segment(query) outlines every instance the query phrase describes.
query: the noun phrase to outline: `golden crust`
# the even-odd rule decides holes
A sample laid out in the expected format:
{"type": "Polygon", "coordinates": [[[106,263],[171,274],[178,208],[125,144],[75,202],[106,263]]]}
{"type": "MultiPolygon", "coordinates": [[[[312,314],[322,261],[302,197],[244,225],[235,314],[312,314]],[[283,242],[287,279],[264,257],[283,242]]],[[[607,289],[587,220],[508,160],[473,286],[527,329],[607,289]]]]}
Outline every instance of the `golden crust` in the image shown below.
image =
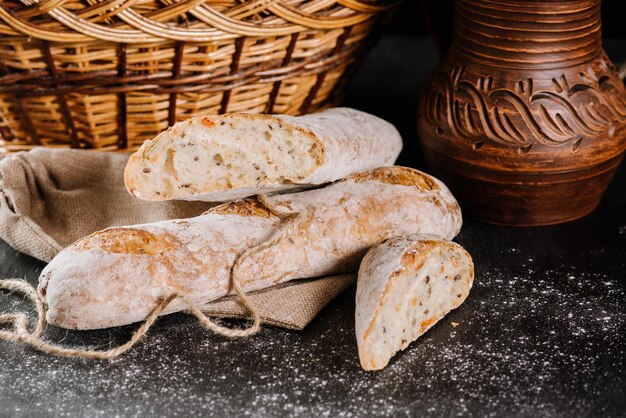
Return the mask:
{"type": "Polygon", "coordinates": [[[452,249],[457,247],[456,245],[450,242],[439,240],[421,240],[412,244],[404,253],[400,261],[400,264],[405,267],[411,267],[418,271],[421,268],[430,250],[441,248],[448,248],[452,249]]]}
{"type": "Polygon", "coordinates": [[[170,251],[180,245],[179,240],[171,234],[166,232],[159,234],[154,234],[145,230],[128,228],[112,228],[95,233],[73,244],[73,249],[77,251],[85,251],[96,248],[109,253],[157,255],[170,251]]]}
{"type": "Polygon", "coordinates": [[[270,218],[276,216],[269,210],[263,204],[256,200],[247,199],[233,202],[229,202],[215,207],[208,210],[205,214],[237,215],[270,218]]]}
{"type": "Polygon", "coordinates": [[[424,190],[430,190],[435,191],[440,189],[436,182],[429,176],[417,170],[406,167],[395,166],[391,167],[383,167],[368,171],[354,174],[344,180],[350,180],[355,182],[376,181],[389,184],[409,186],[414,186],[424,190]]]}
{"type": "MultiPolygon", "coordinates": [[[[199,119],[199,123],[204,126],[207,127],[211,128],[216,126],[216,123],[208,118],[206,117],[204,117],[199,119]]],[[[177,134],[173,131],[172,132],[173,134],[177,134]]]]}

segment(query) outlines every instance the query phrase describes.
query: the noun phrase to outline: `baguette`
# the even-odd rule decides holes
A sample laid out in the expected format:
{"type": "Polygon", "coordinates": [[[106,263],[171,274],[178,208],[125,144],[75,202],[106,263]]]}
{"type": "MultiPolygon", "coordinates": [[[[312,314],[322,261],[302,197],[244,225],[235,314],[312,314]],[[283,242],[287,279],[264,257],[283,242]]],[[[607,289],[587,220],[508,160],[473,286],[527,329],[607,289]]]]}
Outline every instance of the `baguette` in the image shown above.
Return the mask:
{"type": "Polygon", "coordinates": [[[357,172],[393,164],[401,151],[402,141],[398,131],[389,123],[372,115],[349,108],[335,108],[316,114],[295,117],[283,115],[230,114],[192,119],[178,123],[152,140],[147,141],[130,157],[124,176],[126,186],[130,193],[143,200],[199,200],[215,202],[228,201],[262,193],[299,189],[335,181],[357,172]]]}
{"type": "MultiPolygon", "coordinates": [[[[294,279],[315,277],[356,270],[361,258],[370,247],[391,236],[421,232],[435,233],[452,239],[460,230],[461,214],[457,202],[441,182],[416,170],[400,167],[388,167],[355,174],[328,187],[296,193],[228,203],[211,209],[203,215],[195,218],[104,230],[78,241],[63,251],[42,271],[38,290],[48,306],[47,321],[54,325],[76,329],[92,329],[123,325],[142,320],[166,295],[176,292],[200,306],[231,293],[231,277],[235,278],[245,291],[257,290],[294,279]]],[[[162,313],[169,313],[185,309],[183,301],[177,299],[162,313]]]]}
{"type": "Polygon", "coordinates": [[[376,370],[384,368],[395,353],[406,348],[453,309],[459,306],[467,298],[473,282],[474,270],[471,257],[460,245],[433,235],[424,234],[392,238],[371,249],[363,259],[358,274],[355,316],[355,328],[360,361],[363,370],[376,370]]]}

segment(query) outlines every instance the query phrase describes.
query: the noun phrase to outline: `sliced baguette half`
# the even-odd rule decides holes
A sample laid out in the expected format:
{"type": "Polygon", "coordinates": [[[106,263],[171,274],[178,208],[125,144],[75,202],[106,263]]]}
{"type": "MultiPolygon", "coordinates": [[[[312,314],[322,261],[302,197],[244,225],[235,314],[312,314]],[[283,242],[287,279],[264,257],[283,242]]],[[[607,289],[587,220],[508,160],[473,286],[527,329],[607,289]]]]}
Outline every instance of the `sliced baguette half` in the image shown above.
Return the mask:
{"type": "Polygon", "coordinates": [[[435,235],[420,234],[392,238],[371,249],[362,260],[358,275],[356,299],[355,326],[360,361],[363,370],[378,370],[384,368],[398,351],[403,350],[451,311],[459,306],[467,298],[473,282],[474,269],[471,257],[460,245],[435,235]]]}
{"type": "Polygon", "coordinates": [[[175,199],[182,200],[197,200],[217,202],[243,198],[255,194],[304,188],[335,181],[357,172],[383,166],[393,165],[402,148],[401,137],[393,125],[375,116],[349,108],[334,108],[315,114],[296,117],[283,115],[229,114],[191,119],[176,124],[152,140],[146,141],[129,159],[124,176],[127,189],[138,198],[154,201],[175,199]]]}

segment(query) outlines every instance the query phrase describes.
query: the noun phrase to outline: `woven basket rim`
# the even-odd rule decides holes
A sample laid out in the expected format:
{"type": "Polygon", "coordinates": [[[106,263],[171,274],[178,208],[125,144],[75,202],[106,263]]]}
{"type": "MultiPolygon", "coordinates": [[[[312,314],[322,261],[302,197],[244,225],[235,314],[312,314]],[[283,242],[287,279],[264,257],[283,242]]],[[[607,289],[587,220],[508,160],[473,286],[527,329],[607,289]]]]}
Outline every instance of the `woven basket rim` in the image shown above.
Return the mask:
{"type": "Polygon", "coordinates": [[[300,114],[318,111],[337,104],[355,70],[376,38],[375,34],[400,0],[0,0],[0,152],[24,150],[37,146],[107,150],[130,150],[177,122],[192,117],[231,112],[300,114]]]}
{"type": "MultiPolygon", "coordinates": [[[[309,2],[303,8],[291,7],[286,0],[259,0],[265,11],[272,13],[272,17],[257,24],[236,19],[237,8],[230,9],[226,14],[216,10],[209,5],[207,0],[185,1],[175,3],[171,0],[163,0],[164,6],[159,12],[143,15],[132,8],[134,0],[102,0],[77,14],[63,7],[63,0],[20,0],[27,9],[17,13],[4,4],[12,2],[0,2],[0,35],[31,38],[55,42],[81,42],[96,40],[129,44],[168,41],[200,42],[235,39],[244,36],[263,37],[282,36],[313,29],[325,30],[342,28],[364,22],[378,13],[394,8],[402,0],[333,0],[344,8],[340,16],[318,14],[308,11],[309,2]],[[187,13],[198,20],[205,27],[191,28],[183,24],[175,25],[158,21],[163,16],[177,15],[187,13]],[[106,13],[120,20],[117,24],[101,24],[98,20],[102,17],[95,12],[106,13]],[[37,24],[34,18],[45,15],[54,21],[57,27],[51,29],[49,24],[37,24]]],[[[247,1],[241,5],[260,3],[258,1],[247,1]]],[[[329,3],[321,0],[317,3],[329,3]]]]}

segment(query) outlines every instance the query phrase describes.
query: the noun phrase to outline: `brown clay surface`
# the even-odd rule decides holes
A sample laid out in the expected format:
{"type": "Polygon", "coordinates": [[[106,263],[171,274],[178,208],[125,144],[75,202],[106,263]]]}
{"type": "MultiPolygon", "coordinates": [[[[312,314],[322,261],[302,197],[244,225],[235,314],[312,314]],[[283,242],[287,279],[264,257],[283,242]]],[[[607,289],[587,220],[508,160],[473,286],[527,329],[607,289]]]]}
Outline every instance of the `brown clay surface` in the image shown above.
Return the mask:
{"type": "Polygon", "coordinates": [[[602,49],[600,27],[600,1],[557,1],[529,2],[518,0],[457,0],[452,46],[446,58],[437,69],[421,98],[418,125],[422,147],[434,173],[442,178],[459,198],[466,212],[477,218],[491,222],[512,225],[535,225],[559,223],[584,216],[596,207],[626,149],[626,90],[614,67],[602,49]]]}

